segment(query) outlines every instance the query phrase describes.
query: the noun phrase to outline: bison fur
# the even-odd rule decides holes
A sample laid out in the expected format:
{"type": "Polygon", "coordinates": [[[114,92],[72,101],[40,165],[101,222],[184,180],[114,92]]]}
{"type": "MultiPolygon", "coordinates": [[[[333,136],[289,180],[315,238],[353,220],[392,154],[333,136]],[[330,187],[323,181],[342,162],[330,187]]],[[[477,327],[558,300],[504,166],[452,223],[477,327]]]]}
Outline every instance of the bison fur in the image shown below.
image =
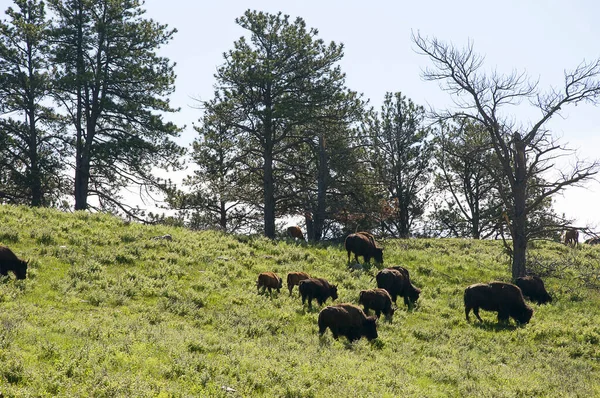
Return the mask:
{"type": "Polygon", "coordinates": [[[307,273],[303,272],[290,272],[287,276],[287,286],[289,291],[290,297],[292,294],[293,287],[299,285],[300,281],[307,279],[311,278],[310,277],[307,273]]]}
{"type": "Polygon", "coordinates": [[[354,253],[356,262],[358,263],[358,256],[363,256],[365,262],[369,263],[371,258],[374,258],[376,262],[382,264],[383,262],[383,248],[377,246],[375,240],[371,234],[364,232],[357,232],[359,233],[349,234],[345,241],[345,245],[348,255],[348,264],[350,261],[351,253],[354,253]]]}
{"type": "Polygon", "coordinates": [[[322,336],[328,327],[336,340],[340,336],[344,336],[351,342],[359,339],[364,336],[370,341],[378,337],[376,326],[376,317],[372,316],[368,316],[358,307],[351,304],[337,304],[339,305],[329,306],[320,311],[318,319],[319,333],[322,336]]]}
{"type": "Polygon", "coordinates": [[[0,246],[0,275],[7,276],[9,271],[14,273],[17,279],[26,279],[27,269],[28,265],[28,261],[20,260],[9,248],[4,246],[0,246]]]}
{"type": "Polygon", "coordinates": [[[392,298],[386,289],[375,288],[377,289],[365,290],[360,291],[358,304],[364,306],[364,311],[367,315],[370,309],[374,310],[377,317],[380,317],[382,313],[391,319],[395,311],[392,305],[392,298]]]}
{"type": "Polygon", "coordinates": [[[520,277],[516,279],[515,283],[521,290],[524,297],[529,297],[530,300],[538,303],[539,304],[544,304],[550,302],[552,302],[552,298],[546,290],[543,282],[541,278],[537,276],[527,276],[523,277],[520,277]]]}
{"type": "Polygon", "coordinates": [[[329,282],[322,278],[311,278],[300,281],[299,285],[299,289],[302,299],[303,306],[308,299],[308,307],[312,309],[312,298],[316,299],[319,305],[323,305],[329,296],[334,300],[338,299],[337,286],[329,284],[329,282]]]}
{"type": "Polygon", "coordinates": [[[264,272],[259,274],[257,282],[257,290],[259,291],[262,286],[262,293],[264,293],[267,288],[270,294],[272,294],[272,289],[276,289],[279,293],[282,286],[282,279],[276,274],[272,272],[264,272]]]}
{"type": "Polygon", "coordinates": [[[376,276],[377,286],[388,291],[395,304],[398,296],[403,297],[405,305],[411,308],[414,303],[418,300],[421,290],[413,285],[410,280],[409,274],[407,270],[401,267],[403,271],[398,269],[388,268],[380,270],[376,276]]]}
{"type": "Polygon", "coordinates": [[[498,322],[507,322],[510,316],[519,323],[525,324],[529,322],[534,311],[525,303],[521,289],[517,286],[509,283],[501,282],[491,282],[474,284],[467,287],[464,293],[465,314],[468,322],[471,309],[479,321],[483,321],[479,315],[479,308],[498,313],[498,322]]]}

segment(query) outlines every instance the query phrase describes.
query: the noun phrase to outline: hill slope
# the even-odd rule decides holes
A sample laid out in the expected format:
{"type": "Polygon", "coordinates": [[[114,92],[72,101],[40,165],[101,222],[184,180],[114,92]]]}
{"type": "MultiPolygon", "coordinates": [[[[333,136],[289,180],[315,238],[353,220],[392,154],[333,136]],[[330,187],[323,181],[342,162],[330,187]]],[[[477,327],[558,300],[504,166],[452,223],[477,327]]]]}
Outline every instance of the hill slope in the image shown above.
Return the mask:
{"type": "Polygon", "coordinates": [[[600,366],[600,297],[597,290],[580,287],[579,273],[597,274],[600,248],[590,247],[574,250],[552,243],[537,243],[533,252],[543,263],[572,264],[578,268],[562,270],[563,278],[546,278],[546,285],[556,299],[552,305],[536,306],[531,323],[523,327],[496,325],[495,313],[483,312],[484,324],[465,321],[462,297],[465,286],[478,281],[508,280],[510,273],[500,242],[460,240],[409,240],[385,242],[385,265],[406,265],[414,282],[423,292],[415,310],[409,313],[400,300],[393,322],[378,321],[379,339],[350,344],[343,338],[334,341],[329,331],[321,339],[317,332],[318,305],[311,311],[302,306],[296,287],[291,298],[285,288],[273,296],[257,294],[255,284],[258,273],[272,270],[284,278],[289,271],[305,271],[338,285],[339,302],[357,302],[359,290],[375,287],[372,272],[347,271],[345,250],[338,246],[317,246],[163,227],[128,224],[108,215],[68,214],[46,209],[0,206],[0,240],[22,258],[31,260],[28,279],[17,282],[12,275],[0,281],[0,390],[5,396],[184,397],[190,396],[381,397],[414,396],[600,396],[600,383],[597,377],[600,366]],[[152,240],[152,236],[171,234],[174,241],[152,240]]]}

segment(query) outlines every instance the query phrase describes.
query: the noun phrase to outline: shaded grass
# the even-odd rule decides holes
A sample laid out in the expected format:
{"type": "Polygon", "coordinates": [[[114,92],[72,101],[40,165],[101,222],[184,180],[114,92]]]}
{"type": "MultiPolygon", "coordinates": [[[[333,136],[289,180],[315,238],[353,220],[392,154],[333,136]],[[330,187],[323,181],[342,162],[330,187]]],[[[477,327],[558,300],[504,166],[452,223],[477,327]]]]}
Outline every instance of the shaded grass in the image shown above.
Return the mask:
{"type": "MultiPolygon", "coordinates": [[[[49,396],[141,397],[154,396],[282,396],[286,397],[407,396],[445,397],[450,396],[600,396],[597,377],[600,355],[600,299],[597,289],[582,287],[576,269],[566,269],[560,277],[546,277],[546,284],[556,301],[546,306],[533,305],[535,312],[530,325],[497,325],[495,314],[481,311],[483,323],[465,321],[462,296],[465,287],[474,282],[510,279],[509,265],[499,242],[459,240],[398,240],[385,242],[385,265],[404,265],[423,294],[413,311],[408,311],[401,302],[392,322],[378,321],[379,338],[370,343],[363,339],[353,343],[317,334],[318,305],[312,311],[301,305],[297,287],[290,298],[285,285],[280,294],[257,294],[255,283],[259,272],[274,271],[284,278],[289,271],[304,271],[338,285],[339,302],[357,302],[359,290],[374,287],[375,268],[363,272],[346,269],[346,253],[339,245],[311,245],[253,237],[235,237],[212,231],[194,232],[182,229],[128,224],[107,215],[82,213],[68,214],[51,210],[0,206],[0,241],[31,262],[27,281],[15,281],[13,277],[0,279],[0,390],[6,397],[49,396]],[[150,239],[168,233],[174,237],[172,242],[150,239]]],[[[552,243],[536,243],[532,251],[543,260],[560,262],[566,256],[574,256],[579,267],[598,267],[599,249],[589,246],[576,251],[552,243]]]]}

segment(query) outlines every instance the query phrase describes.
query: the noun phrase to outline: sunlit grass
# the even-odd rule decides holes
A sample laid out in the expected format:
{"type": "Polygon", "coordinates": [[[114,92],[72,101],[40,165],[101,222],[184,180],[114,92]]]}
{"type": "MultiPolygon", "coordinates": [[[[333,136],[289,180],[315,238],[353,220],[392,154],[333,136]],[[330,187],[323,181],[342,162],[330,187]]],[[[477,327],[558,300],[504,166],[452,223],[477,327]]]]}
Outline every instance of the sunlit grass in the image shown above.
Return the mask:
{"type": "Polygon", "coordinates": [[[462,297],[465,286],[477,282],[510,279],[509,265],[499,242],[460,240],[401,240],[384,242],[386,265],[403,265],[410,270],[413,283],[423,291],[415,309],[410,311],[400,303],[392,322],[378,321],[379,338],[371,342],[362,339],[352,344],[343,338],[334,341],[329,331],[320,338],[317,327],[318,305],[312,310],[301,304],[297,287],[290,298],[285,285],[280,294],[258,294],[255,283],[259,272],[276,271],[284,280],[288,271],[304,271],[313,276],[325,278],[338,286],[339,302],[357,303],[359,290],[375,287],[375,267],[365,271],[348,271],[345,252],[339,245],[311,245],[253,237],[236,237],[212,231],[194,232],[182,229],[124,223],[107,215],[82,213],[68,214],[46,209],[0,206],[0,242],[12,248],[21,258],[32,260],[26,281],[15,281],[13,276],[0,280],[0,390],[5,397],[84,396],[108,397],[191,396],[377,397],[516,396],[600,396],[600,384],[597,377],[600,361],[600,297],[592,277],[599,267],[600,248],[589,247],[573,250],[557,244],[537,242],[531,250],[542,263],[572,264],[544,280],[555,301],[550,305],[532,305],[535,312],[529,325],[497,325],[496,314],[482,311],[483,323],[465,321],[462,297]],[[151,239],[169,233],[174,241],[151,239]]]}

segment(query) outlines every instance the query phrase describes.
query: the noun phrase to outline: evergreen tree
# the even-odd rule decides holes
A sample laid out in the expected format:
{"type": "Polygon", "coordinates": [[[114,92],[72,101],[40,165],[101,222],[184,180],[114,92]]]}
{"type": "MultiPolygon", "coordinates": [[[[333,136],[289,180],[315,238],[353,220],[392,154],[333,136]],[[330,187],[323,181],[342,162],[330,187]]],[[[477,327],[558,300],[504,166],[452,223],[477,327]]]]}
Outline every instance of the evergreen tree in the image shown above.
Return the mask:
{"type": "Polygon", "coordinates": [[[74,193],[76,210],[91,208],[122,211],[135,216],[135,209],[123,201],[119,193],[124,188],[139,188],[141,193],[156,187],[159,181],[153,174],[153,168],[176,167],[183,150],[171,140],[181,132],[174,124],[163,120],[163,114],[176,111],[170,107],[167,97],[174,89],[174,65],[166,58],[156,55],[157,49],[170,41],[175,31],[143,16],[145,12],[138,0],[50,0],[49,4],[57,17],[53,32],[55,44],[53,60],[57,68],[58,82],[56,97],[67,114],[74,133],[75,167],[74,193]],[[90,203],[89,197],[96,197],[97,203],[90,203]]]}

